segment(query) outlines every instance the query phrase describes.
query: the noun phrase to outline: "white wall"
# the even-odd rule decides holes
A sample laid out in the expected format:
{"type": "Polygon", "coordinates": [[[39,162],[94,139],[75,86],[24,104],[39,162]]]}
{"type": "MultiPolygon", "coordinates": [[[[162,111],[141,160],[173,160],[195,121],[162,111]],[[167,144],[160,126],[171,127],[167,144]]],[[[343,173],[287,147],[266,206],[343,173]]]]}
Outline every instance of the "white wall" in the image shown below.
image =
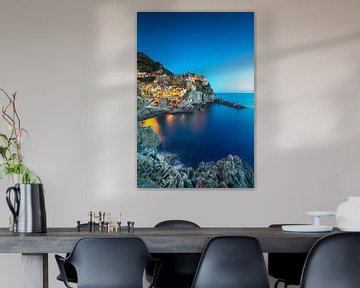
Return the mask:
{"type": "MultiPolygon", "coordinates": [[[[165,218],[184,218],[196,221],[202,226],[265,226],[277,222],[310,222],[306,210],[333,209],[349,195],[359,195],[360,148],[360,57],[360,19],[358,15],[360,2],[356,0],[196,0],[116,0],[76,0],[0,0],[0,86],[9,91],[17,91],[19,108],[24,126],[31,134],[24,144],[24,152],[27,162],[42,178],[46,188],[48,226],[73,226],[78,219],[85,220],[88,210],[103,210],[123,213],[125,220],[134,220],[137,226],[151,226],[165,218]],[[256,190],[136,190],[136,11],[255,11],[256,22],[256,190]]],[[[20,287],[20,256],[2,254],[0,258],[0,278],[4,287],[20,287]]],[[[7,226],[8,212],[4,197],[0,204],[0,226],[7,226]]],[[[54,260],[51,255],[50,287],[63,287],[54,280],[56,273],[54,260]]],[[[4,191],[8,184],[4,179],[0,188],[4,191]]]]}

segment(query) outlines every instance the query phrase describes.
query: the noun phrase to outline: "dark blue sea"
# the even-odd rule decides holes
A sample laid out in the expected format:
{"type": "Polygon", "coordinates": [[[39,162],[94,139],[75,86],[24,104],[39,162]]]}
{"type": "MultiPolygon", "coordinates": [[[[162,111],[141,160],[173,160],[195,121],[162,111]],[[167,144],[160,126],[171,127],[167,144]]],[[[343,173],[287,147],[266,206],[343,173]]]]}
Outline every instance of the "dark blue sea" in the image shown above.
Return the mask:
{"type": "Polygon", "coordinates": [[[156,133],[160,136],[162,143],[159,148],[159,152],[164,153],[170,152],[178,155],[182,164],[196,168],[201,161],[207,162],[220,160],[230,154],[237,155],[248,163],[254,169],[254,93],[216,93],[217,97],[244,105],[247,109],[239,109],[219,104],[211,104],[200,107],[194,112],[177,114],[151,118],[144,121],[144,125],[151,126],[156,133]]]}

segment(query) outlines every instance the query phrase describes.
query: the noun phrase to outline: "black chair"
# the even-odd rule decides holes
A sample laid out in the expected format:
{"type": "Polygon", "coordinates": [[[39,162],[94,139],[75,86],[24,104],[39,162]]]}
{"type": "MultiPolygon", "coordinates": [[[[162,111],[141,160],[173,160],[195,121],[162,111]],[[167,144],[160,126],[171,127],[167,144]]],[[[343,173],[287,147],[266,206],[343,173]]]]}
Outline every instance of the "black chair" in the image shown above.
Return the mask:
{"type": "Polygon", "coordinates": [[[316,242],[310,251],[307,259],[305,265],[301,281],[301,288],[356,288],[360,287],[360,232],[349,232],[347,233],[342,233],[334,234],[322,238],[316,242]]]}
{"type": "Polygon", "coordinates": [[[260,245],[256,238],[244,236],[221,236],[210,239],[202,255],[192,288],[269,288],[269,285],[266,268],[260,245]]]}
{"type": "MultiPolygon", "coordinates": [[[[146,267],[151,263],[157,261],[151,257],[145,244],[140,238],[104,238],[83,238],[78,241],[70,255],[66,259],[56,254],[55,256],[60,272],[61,276],[66,287],[70,287],[65,270],[65,263],[69,263],[75,267],[77,274],[78,288],[91,288],[95,287],[108,288],[143,288],[143,274],[146,267]]],[[[156,265],[154,281],[160,266],[156,265]]],[[[152,283],[150,287],[154,287],[152,283]]]]}
{"type": "MultiPolygon", "coordinates": [[[[155,254],[151,254],[155,257],[162,260],[162,266],[155,284],[155,288],[190,288],[192,284],[201,255],[202,254],[190,253],[159,253],[155,254]]],[[[155,228],[161,229],[164,228],[200,228],[198,225],[190,221],[184,220],[167,220],[159,223],[155,225],[155,228]]],[[[147,279],[151,281],[153,274],[153,268],[151,265],[147,270],[147,279]]]]}
{"type": "MultiPolygon", "coordinates": [[[[65,269],[65,273],[67,277],[68,282],[75,283],[77,283],[77,274],[75,269],[74,266],[69,263],[65,262],[64,265],[65,269]]],[[[87,223],[83,223],[79,225],[81,230],[85,229],[88,230],[89,228],[89,224],[87,223]]],[[[59,274],[56,279],[63,282],[63,280],[61,276],[61,274],[59,274]]],[[[99,229],[99,224],[97,223],[95,223],[95,229],[99,229]]],[[[66,256],[67,258],[69,255],[69,253],[67,253],[66,256]]]]}
{"type": "MultiPolygon", "coordinates": [[[[300,281],[302,272],[307,255],[307,253],[268,253],[268,274],[277,280],[273,288],[277,288],[280,283],[283,283],[285,288],[289,285],[300,285],[300,281]]],[[[287,224],[273,224],[268,227],[273,228],[279,228],[283,225],[289,225],[287,224]]]]}
{"type": "MultiPolygon", "coordinates": [[[[67,262],[64,262],[64,272],[66,276],[68,282],[75,283],[77,283],[77,274],[74,266],[71,264],[67,262]]],[[[62,277],[60,273],[56,278],[58,280],[64,282],[64,281],[62,277]]],[[[67,258],[69,254],[67,254],[66,256],[67,258]]]]}

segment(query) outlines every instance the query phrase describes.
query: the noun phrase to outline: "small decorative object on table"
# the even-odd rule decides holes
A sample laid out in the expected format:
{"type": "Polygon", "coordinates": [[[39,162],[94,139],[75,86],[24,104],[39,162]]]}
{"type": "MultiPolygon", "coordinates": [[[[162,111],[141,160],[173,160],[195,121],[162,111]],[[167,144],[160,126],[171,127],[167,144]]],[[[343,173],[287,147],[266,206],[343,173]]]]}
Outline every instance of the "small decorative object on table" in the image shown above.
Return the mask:
{"type": "Polygon", "coordinates": [[[100,211],[96,213],[92,211],[88,211],[88,220],[87,225],[81,224],[81,221],[77,221],[77,231],[80,232],[82,226],[87,228],[88,232],[98,232],[96,231],[109,233],[112,232],[120,232],[121,230],[121,213],[117,215],[119,216],[114,216],[109,212],[105,213],[100,211]]]}
{"type": "Polygon", "coordinates": [[[351,197],[348,197],[348,200],[340,204],[337,209],[336,216],[336,220],[337,226],[340,230],[345,231],[360,231],[360,196],[355,196],[351,197]]]}
{"type": "Polygon", "coordinates": [[[9,175],[13,182],[13,186],[8,188],[6,192],[6,200],[11,212],[13,216],[13,220],[10,229],[15,232],[30,233],[47,232],[44,192],[41,180],[37,175],[24,164],[21,148],[23,136],[28,134],[26,130],[22,128],[20,118],[16,108],[16,93],[10,95],[4,90],[0,88],[0,92],[5,96],[6,104],[0,104],[1,116],[7,125],[9,130],[7,134],[0,131],[0,155],[1,159],[0,166],[2,169],[0,172],[0,179],[9,175]]]}
{"type": "Polygon", "coordinates": [[[282,225],[282,230],[288,232],[329,232],[333,230],[332,226],[321,225],[320,222],[320,217],[329,216],[335,216],[336,213],[333,211],[308,211],[307,214],[314,217],[314,223],[311,225],[282,225]]]}

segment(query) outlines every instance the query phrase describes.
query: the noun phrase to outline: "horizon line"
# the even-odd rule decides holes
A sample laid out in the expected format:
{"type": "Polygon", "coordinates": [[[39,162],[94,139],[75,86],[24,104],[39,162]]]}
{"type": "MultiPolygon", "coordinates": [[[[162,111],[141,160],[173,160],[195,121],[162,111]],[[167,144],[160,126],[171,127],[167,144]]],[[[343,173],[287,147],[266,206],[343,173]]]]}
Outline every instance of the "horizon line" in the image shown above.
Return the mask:
{"type": "Polygon", "coordinates": [[[249,94],[254,93],[254,90],[250,91],[251,90],[247,90],[245,91],[239,91],[223,92],[214,92],[214,94],[232,94],[243,93],[247,93],[249,94]]]}

